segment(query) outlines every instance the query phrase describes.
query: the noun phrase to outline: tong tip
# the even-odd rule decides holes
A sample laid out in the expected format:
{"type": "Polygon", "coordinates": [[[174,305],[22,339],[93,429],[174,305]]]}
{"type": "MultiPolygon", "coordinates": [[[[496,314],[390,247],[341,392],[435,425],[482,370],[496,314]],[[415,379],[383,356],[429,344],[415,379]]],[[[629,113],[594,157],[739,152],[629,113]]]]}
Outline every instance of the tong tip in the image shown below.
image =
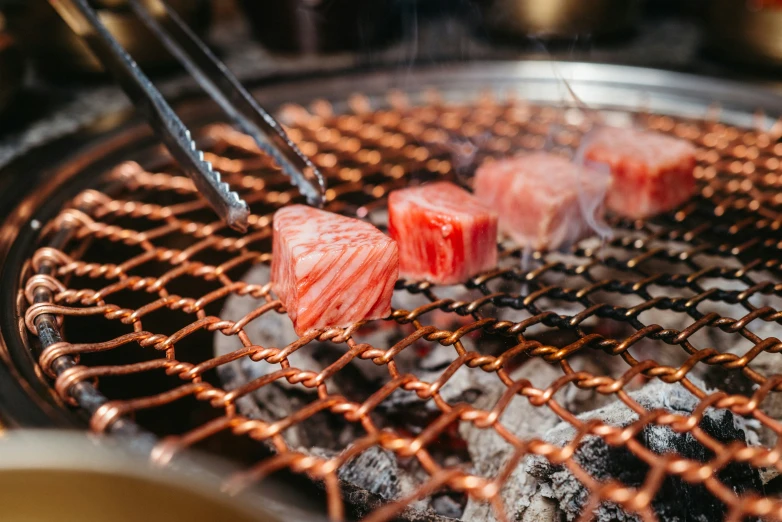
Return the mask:
{"type": "Polygon", "coordinates": [[[239,208],[235,207],[229,208],[224,217],[225,220],[229,227],[239,232],[244,233],[247,231],[248,227],[249,209],[245,206],[239,208]]]}

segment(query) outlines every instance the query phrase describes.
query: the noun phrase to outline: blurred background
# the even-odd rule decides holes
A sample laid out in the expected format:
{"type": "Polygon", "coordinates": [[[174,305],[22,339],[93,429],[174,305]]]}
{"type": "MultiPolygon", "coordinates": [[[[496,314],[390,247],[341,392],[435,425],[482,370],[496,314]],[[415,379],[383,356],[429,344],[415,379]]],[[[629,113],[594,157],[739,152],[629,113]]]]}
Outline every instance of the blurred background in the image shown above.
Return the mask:
{"type": "MultiPolygon", "coordinates": [[[[244,81],[333,69],[407,68],[417,65],[480,59],[548,58],[636,65],[744,79],[774,85],[782,63],[782,11],[754,0],[373,0],[171,0],[186,20],[213,46],[244,81]]],[[[75,38],[45,0],[1,0],[0,12],[0,165],[34,144],[93,120],[99,115],[125,107],[128,102],[102,73],[98,63],[82,43],[75,38]]],[[[157,48],[120,0],[94,0],[103,21],[148,72],[152,73],[168,96],[193,88],[166,53],[157,48]]]]}

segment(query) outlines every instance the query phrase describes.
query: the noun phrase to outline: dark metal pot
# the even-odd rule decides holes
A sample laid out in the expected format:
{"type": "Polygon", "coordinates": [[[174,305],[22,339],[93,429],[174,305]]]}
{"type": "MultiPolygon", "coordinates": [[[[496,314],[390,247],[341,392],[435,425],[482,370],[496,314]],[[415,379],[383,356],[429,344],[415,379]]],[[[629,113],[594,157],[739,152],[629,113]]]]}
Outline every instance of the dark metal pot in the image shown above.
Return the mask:
{"type": "Polygon", "coordinates": [[[0,22],[0,112],[2,112],[10,103],[21,86],[23,81],[24,63],[22,56],[16,44],[9,34],[2,32],[2,22],[0,22]]]}
{"type": "Polygon", "coordinates": [[[782,66],[782,4],[774,1],[752,0],[710,0],[707,4],[706,23],[705,25],[708,47],[718,56],[745,63],[779,67],[782,66]]]}
{"type": "Polygon", "coordinates": [[[253,27],[257,39],[267,48],[275,52],[312,54],[354,50],[381,45],[391,40],[399,32],[391,0],[242,0],[241,4],[253,27]]]}
{"type": "MultiPolygon", "coordinates": [[[[48,74],[57,76],[65,73],[102,74],[103,68],[84,42],[75,35],[46,0],[27,0],[12,5],[8,12],[8,26],[25,52],[33,58],[38,69],[48,74]]],[[[124,0],[103,0],[98,9],[100,19],[111,33],[143,68],[162,69],[176,62],[152,36],[147,28],[124,5],[124,0]]],[[[208,0],[168,0],[168,2],[197,33],[203,33],[208,26],[210,15],[210,4],[208,0]]]]}
{"type": "Polygon", "coordinates": [[[486,29],[492,33],[504,35],[532,35],[549,38],[566,38],[581,35],[603,36],[617,34],[631,29],[638,19],[639,5],[638,0],[479,0],[479,4],[482,8],[486,29]]]}

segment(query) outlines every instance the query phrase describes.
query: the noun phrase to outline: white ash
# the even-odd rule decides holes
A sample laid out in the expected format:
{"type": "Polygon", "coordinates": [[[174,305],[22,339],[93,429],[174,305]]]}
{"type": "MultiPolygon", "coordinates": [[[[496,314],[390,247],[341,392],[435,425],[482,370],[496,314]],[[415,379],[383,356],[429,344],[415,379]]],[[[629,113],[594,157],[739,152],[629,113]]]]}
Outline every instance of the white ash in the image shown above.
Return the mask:
{"type": "MultiPolygon", "coordinates": [[[[782,419],[782,392],[776,391],[769,394],[760,405],[760,410],[773,419],[778,420],[782,419]]],[[[767,447],[775,447],[778,442],[779,437],[776,432],[764,424],[760,424],[758,428],[759,439],[761,444],[767,447]]],[[[770,468],[766,478],[769,480],[781,474],[774,468],[770,468]]],[[[767,374],[767,377],[782,374],[779,368],[782,364],[777,361],[777,370],[772,374],[767,374]]],[[[775,355],[779,358],[779,354],[763,354],[766,355],[775,355]]],[[[754,384],[753,391],[759,386],[754,384]]]]}
{"type": "MultiPolygon", "coordinates": [[[[653,507],[661,519],[682,522],[690,521],[707,522],[724,513],[724,506],[701,486],[692,485],[670,476],[664,482],[653,503],[653,507]]],[[[644,465],[626,449],[609,447],[600,437],[590,436],[585,438],[574,458],[590,475],[599,480],[616,479],[633,486],[639,486],[645,478],[644,465]]],[[[534,456],[525,461],[525,471],[538,479],[539,485],[535,494],[555,500],[569,522],[577,518],[588,499],[588,491],[565,467],[551,465],[544,457],[534,456]]],[[[689,414],[700,402],[678,383],[673,385],[655,381],[630,395],[646,409],[663,408],[676,413],[689,414]]],[[[691,459],[707,461],[707,450],[688,433],[679,434],[664,426],[650,425],[642,431],[641,442],[658,454],[674,452],[691,459]]],[[[701,425],[705,432],[726,443],[737,440],[755,443],[757,439],[754,431],[748,423],[726,410],[707,409],[701,425]]],[[[721,471],[720,479],[737,493],[759,491],[762,487],[758,470],[742,464],[731,464],[721,471]]],[[[579,416],[579,420],[599,419],[609,424],[622,427],[637,420],[639,416],[620,401],[608,406],[579,416]]],[[[637,516],[626,513],[615,505],[604,503],[595,512],[598,521],[639,520],[637,516]]],[[[576,432],[570,424],[562,423],[545,434],[545,440],[559,446],[567,445],[576,432]]]]}
{"type": "MultiPolygon", "coordinates": [[[[366,452],[341,469],[340,477],[350,505],[368,508],[380,502],[403,496],[423,480],[415,471],[401,467],[394,456],[382,450],[374,449],[366,452]]],[[[313,399],[303,386],[275,382],[240,400],[237,405],[243,413],[252,417],[270,420],[282,417],[302,407],[313,399]]],[[[464,367],[455,373],[440,391],[441,397],[450,403],[479,401],[490,409],[506,388],[495,374],[464,367]]],[[[428,342],[432,349],[423,356],[417,355],[412,345],[394,358],[400,373],[412,372],[425,382],[434,382],[457,356],[454,347],[428,342]]],[[[323,432],[335,432],[335,427],[323,424],[306,426],[302,424],[286,430],[283,435],[292,447],[311,454],[331,455],[348,445],[355,434],[349,430],[334,437],[339,439],[331,448],[324,448],[323,432]]],[[[265,346],[282,347],[296,339],[289,321],[285,315],[274,314],[265,322],[263,318],[250,322],[245,329],[253,342],[265,346]]],[[[398,390],[376,409],[381,413],[401,412],[412,418],[419,409],[424,420],[440,413],[431,400],[423,401],[413,392],[398,390]]],[[[412,520],[445,520],[458,518],[462,511],[462,505],[452,498],[440,495],[429,501],[420,501],[404,516],[412,520]]],[[[513,400],[503,420],[515,417],[514,425],[522,422],[530,429],[544,429],[557,422],[556,416],[547,408],[533,408],[525,398],[518,397],[513,400]],[[534,416],[555,417],[547,422],[529,422],[534,416]]],[[[237,386],[277,370],[278,366],[263,362],[256,363],[244,358],[220,369],[228,387],[237,386]]],[[[342,374],[350,367],[358,370],[352,380],[362,380],[367,389],[374,389],[388,379],[388,369],[368,361],[356,360],[338,373],[342,374]]],[[[557,368],[536,359],[524,365],[522,375],[532,379],[541,388],[562,373],[557,368]]],[[[404,332],[394,328],[379,328],[370,332],[357,335],[357,342],[368,342],[378,347],[389,347],[404,336],[404,332]]],[[[324,362],[314,356],[324,348],[307,346],[294,353],[290,359],[293,366],[315,370],[321,369],[324,362]]],[[[245,315],[261,303],[253,299],[232,297],[226,302],[223,317],[235,320],[245,315]]],[[[429,301],[424,297],[396,291],[394,305],[399,308],[412,309],[429,301]]],[[[244,280],[253,284],[266,284],[268,277],[268,267],[255,267],[247,275],[244,280]]],[[[465,299],[466,288],[457,286],[435,288],[436,296],[465,299]]],[[[217,356],[237,349],[236,343],[218,333],[216,340],[217,356]]],[[[453,313],[442,312],[438,315],[430,313],[441,328],[464,319],[453,313]]],[[[493,516],[483,505],[468,505],[462,520],[478,520],[479,510],[484,510],[486,520],[493,516]]],[[[473,461],[493,466],[495,460],[487,456],[473,455],[473,461]]],[[[515,504],[514,477],[509,484],[507,498],[515,504]]],[[[342,392],[344,383],[329,380],[329,390],[338,389],[342,392]]],[[[471,444],[491,449],[493,442],[471,444]]]]}
{"type": "MultiPolygon", "coordinates": [[[[715,348],[722,353],[732,353],[742,356],[754,345],[738,333],[725,333],[716,328],[708,328],[708,335],[715,348]]],[[[740,304],[730,304],[718,301],[707,301],[698,306],[698,310],[704,313],[716,312],[722,317],[727,317],[737,320],[751,312],[740,304]]],[[[760,318],[756,318],[745,327],[763,340],[774,337],[782,340],[782,323],[766,321],[760,318]]],[[[781,371],[782,367],[778,361],[780,357],[776,354],[762,352],[748,365],[753,369],[764,375],[772,375],[781,371]]],[[[699,282],[703,288],[718,288],[728,291],[743,291],[747,289],[747,285],[741,281],[717,279],[709,279],[699,282]]],[[[757,294],[751,298],[752,304],[758,308],[769,306],[778,310],[778,298],[772,295],[757,294]]]]}
{"type": "MultiPolygon", "coordinates": [[[[400,374],[411,373],[423,382],[431,384],[438,380],[450,365],[459,357],[455,346],[443,346],[438,343],[423,340],[419,342],[425,349],[423,355],[416,352],[416,345],[411,346],[402,351],[395,359],[397,369],[400,374]]],[[[462,402],[473,403],[485,390],[499,383],[498,377],[493,373],[483,371],[479,368],[470,368],[465,365],[459,368],[438,391],[441,398],[450,404],[462,402]]],[[[403,411],[406,415],[420,423],[434,415],[439,414],[440,410],[432,399],[422,399],[413,391],[408,391],[400,388],[396,390],[376,408],[377,412],[387,414],[403,411]]],[[[485,336],[475,339],[463,337],[461,341],[466,350],[488,353],[496,349],[499,340],[490,336],[485,336]]],[[[453,331],[460,326],[459,321],[472,322],[471,318],[464,319],[453,313],[442,312],[424,324],[435,324],[439,327],[453,331]]]]}
{"type": "MultiPolygon", "coordinates": [[[[282,349],[298,339],[290,319],[285,315],[272,310],[247,324],[244,329],[253,343],[266,348],[277,348],[282,349]]],[[[236,321],[254,309],[265,304],[265,302],[248,296],[232,296],[227,301],[221,313],[223,319],[236,321]]],[[[258,362],[245,357],[237,362],[245,373],[253,379],[267,375],[281,369],[280,363],[273,364],[264,360],[258,362]]],[[[321,364],[313,357],[311,346],[306,346],[297,350],[288,356],[291,367],[312,371],[320,371],[321,364]]],[[[215,350],[217,355],[223,355],[234,351],[239,347],[236,338],[225,336],[218,332],[215,338],[215,350]]],[[[268,266],[259,266],[248,272],[247,283],[256,284],[256,275],[268,273],[268,266]]],[[[288,389],[293,388],[314,393],[314,389],[307,388],[299,384],[289,384],[285,379],[276,381],[277,385],[288,389]]]]}
{"type": "MultiPolygon", "coordinates": [[[[506,514],[510,520],[549,522],[558,520],[557,509],[542,509],[551,502],[531,502],[536,488],[534,480],[519,462],[500,493],[505,507],[506,514]],[[534,514],[535,519],[524,516],[534,514]]],[[[513,448],[492,429],[480,429],[469,423],[461,423],[460,432],[467,444],[473,466],[473,472],[481,476],[492,478],[498,475],[513,454],[513,448]]],[[[534,407],[526,397],[515,396],[510,402],[500,420],[505,428],[522,440],[539,437],[547,430],[558,424],[561,420],[548,406],[534,407]]],[[[538,358],[528,362],[511,375],[513,379],[529,378],[535,386],[544,386],[562,376],[562,371],[538,358]]],[[[490,411],[508,388],[498,379],[492,385],[483,387],[480,395],[473,406],[490,411]]],[[[497,520],[490,505],[469,499],[462,520],[477,521],[492,521],[497,520]]]]}
{"type": "MultiPolygon", "coordinates": [[[[689,372],[689,376],[697,377],[723,391],[749,396],[759,387],[737,369],[726,370],[722,366],[699,363],[689,372]]],[[[689,342],[698,349],[714,348],[720,353],[731,353],[742,357],[754,345],[738,333],[727,333],[716,327],[704,327],[688,338],[689,342]]],[[[639,360],[651,359],[662,365],[679,367],[691,356],[678,346],[646,338],[631,346],[630,353],[639,360]]],[[[657,324],[667,329],[682,331],[694,323],[696,319],[687,313],[653,308],[640,314],[638,318],[644,325],[657,324]]],[[[730,304],[723,301],[704,300],[696,306],[700,314],[715,312],[722,317],[740,319],[750,311],[740,304],[730,304]]],[[[776,353],[761,352],[749,363],[748,367],[768,378],[782,373],[782,358],[776,353]]],[[[745,281],[712,277],[698,279],[697,283],[703,290],[744,291],[750,286],[745,281]]],[[[648,274],[663,273],[689,273],[691,269],[682,264],[652,259],[643,263],[640,268],[648,274]]],[[[782,339],[782,324],[756,319],[746,327],[763,340],[770,338],[782,339]]],[[[727,269],[739,269],[742,265],[736,258],[699,254],[694,259],[702,267],[714,266],[727,269]]],[[[690,298],[697,293],[691,288],[677,288],[652,285],[647,289],[653,297],[690,298]]],[[[592,296],[592,300],[629,308],[639,303],[637,296],[614,293],[602,295],[598,293],[592,296]]],[[[761,409],[773,418],[782,418],[782,393],[772,392],[761,405],[761,409]]],[[[753,429],[762,445],[773,447],[777,442],[776,432],[753,420],[753,429]]],[[[748,300],[757,308],[768,306],[779,311],[780,299],[774,295],[756,294],[748,300]]],[[[654,246],[661,246],[672,251],[686,251],[692,247],[688,244],[671,241],[657,241],[654,246]]],[[[749,274],[755,281],[774,280],[774,275],[762,272],[753,272],[749,274]]],[[[630,335],[634,330],[628,323],[614,338],[621,339],[630,335]]],[[[775,469],[764,470],[764,483],[779,475],[775,469]]],[[[546,255],[548,261],[556,260],[561,254],[554,253],[546,255]]],[[[570,259],[563,257],[562,262],[579,263],[578,258],[570,259]]],[[[621,258],[622,249],[615,249],[614,255],[621,258]]],[[[607,269],[606,277],[616,277],[615,273],[607,269]]],[[[598,255],[604,256],[610,251],[604,248],[598,255]]],[[[616,367],[620,373],[628,369],[616,367]]]]}
{"type": "Polygon", "coordinates": [[[439,494],[441,495],[434,496],[431,501],[432,508],[438,515],[447,519],[458,520],[462,519],[464,510],[464,507],[452,497],[446,494],[439,494]]]}
{"type": "MultiPolygon", "coordinates": [[[[759,386],[742,374],[740,369],[726,369],[721,365],[710,365],[699,362],[688,375],[696,376],[722,391],[750,396],[759,386]]],[[[713,348],[720,353],[732,353],[742,358],[754,345],[739,333],[727,333],[716,327],[709,326],[702,329],[687,339],[698,349],[713,348]]],[[[658,363],[677,367],[690,356],[678,346],[666,345],[662,342],[645,339],[632,348],[631,352],[640,359],[655,359],[658,363]]],[[[645,324],[656,324],[681,331],[696,321],[689,314],[663,310],[652,309],[640,314],[639,319],[645,324]]],[[[782,357],[777,353],[761,352],[748,364],[749,368],[767,378],[782,373],[782,357]]],[[[714,312],[725,318],[739,319],[750,312],[743,305],[707,300],[698,304],[697,309],[703,314],[714,312]]],[[[763,340],[771,338],[782,339],[782,324],[757,318],[748,324],[746,328],[763,340]]],[[[698,279],[699,286],[705,290],[716,288],[726,291],[744,291],[749,286],[742,281],[717,278],[698,279]]],[[[782,394],[773,391],[768,398],[761,403],[761,409],[767,414],[776,419],[782,418],[782,394]]],[[[741,265],[732,258],[711,257],[699,256],[698,261],[704,266],[722,266],[728,268],[736,268],[741,265]]],[[[749,300],[758,308],[768,306],[779,310],[779,298],[773,295],[756,294],[749,300]]],[[[759,425],[757,429],[762,445],[773,446],[777,443],[777,433],[763,425],[759,425]]],[[[689,289],[677,289],[664,288],[658,294],[679,297],[692,297],[695,293],[689,289]]],[[[752,274],[756,281],[761,280],[756,274],[752,274]]]]}
{"type": "MultiPolygon", "coordinates": [[[[552,522],[561,520],[563,513],[553,500],[540,494],[538,484],[525,465],[526,457],[517,465],[500,493],[508,519],[523,522],[552,522]]],[[[483,477],[496,477],[513,454],[513,448],[492,429],[480,429],[471,424],[463,423],[460,427],[460,433],[467,443],[473,472],[483,477]]],[[[526,398],[518,396],[513,398],[499,420],[505,428],[522,440],[542,437],[561,422],[560,418],[547,406],[535,407],[526,398]]],[[[565,374],[558,366],[547,363],[538,357],[528,361],[510,374],[512,380],[529,379],[533,386],[543,389],[565,374]]],[[[591,410],[614,399],[591,390],[580,390],[573,384],[569,384],[554,397],[558,403],[572,412],[591,410]]],[[[614,357],[597,357],[591,354],[570,357],[573,368],[586,370],[598,375],[604,375],[612,373],[605,365],[626,364],[614,357]]],[[[480,394],[474,402],[474,406],[489,411],[508,388],[498,380],[486,380],[481,385],[480,394]]],[[[494,522],[496,518],[490,505],[469,499],[464,511],[463,520],[494,522]]]]}
{"type": "MultiPolygon", "coordinates": [[[[253,343],[265,347],[283,348],[299,339],[288,316],[274,311],[269,311],[246,325],[244,329],[253,343]]],[[[293,368],[311,371],[321,371],[330,361],[326,354],[342,354],[347,350],[346,345],[327,342],[312,342],[289,355],[288,360],[293,368]]],[[[231,295],[227,300],[221,313],[222,318],[235,321],[243,317],[258,307],[264,305],[265,301],[246,296],[231,295]]],[[[403,336],[400,331],[387,328],[379,328],[368,333],[362,330],[361,341],[379,347],[391,346],[403,336]]],[[[256,362],[244,357],[239,362],[245,372],[254,379],[279,370],[282,366],[264,361],[256,362]]],[[[266,265],[259,265],[250,269],[242,279],[246,284],[265,285],[270,281],[270,268],[266,265]]],[[[238,348],[236,340],[218,333],[215,337],[215,349],[218,355],[232,352],[238,348]]],[[[294,388],[306,392],[315,393],[314,389],[297,384],[292,385],[283,380],[275,383],[288,389],[294,388]]],[[[367,361],[366,368],[370,373],[375,365],[367,361]]],[[[387,370],[380,368],[378,372],[387,374],[387,370]]]]}
{"type": "MultiPolygon", "coordinates": [[[[640,389],[630,393],[630,397],[648,410],[663,408],[676,413],[689,414],[701,401],[679,383],[670,384],[657,380],[653,380],[640,389]]],[[[639,419],[637,414],[621,401],[614,401],[610,405],[578,416],[579,420],[599,419],[608,424],[615,426],[625,426],[639,419]]],[[[748,443],[752,445],[757,445],[758,441],[755,429],[755,421],[732,415],[728,410],[709,408],[706,412],[706,416],[719,417],[730,415],[732,419],[734,428],[744,432],[748,443]]],[[[546,440],[555,444],[559,440],[569,440],[577,432],[571,425],[563,423],[546,435],[546,440]]],[[[716,391],[707,387],[705,383],[696,378],[689,378],[692,383],[707,393],[712,393],[716,391]]]]}
{"type": "Polygon", "coordinates": [[[562,520],[563,514],[556,503],[552,500],[540,495],[536,495],[529,499],[529,505],[517,520],[520,522],[558,522],[562,520]]]}
{"type": "Polygon", "coordinates": [[[378,207],[370,211],[366,218],[375,226],[383,230],[388,230],[389,217],[387,207],[378,207]]]}

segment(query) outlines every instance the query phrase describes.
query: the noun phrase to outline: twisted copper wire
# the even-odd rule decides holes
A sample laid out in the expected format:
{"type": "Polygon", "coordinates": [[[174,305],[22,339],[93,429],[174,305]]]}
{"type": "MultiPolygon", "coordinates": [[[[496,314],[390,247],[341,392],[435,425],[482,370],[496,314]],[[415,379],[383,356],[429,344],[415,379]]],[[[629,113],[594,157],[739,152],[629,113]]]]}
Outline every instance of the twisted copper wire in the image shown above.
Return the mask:
{"type": "MultiPolygon", "coordinates": [[[[300,198],[274,164],[247,137],[222,124],[204,130],[211,145],[208,158],[254,207],[248,234],[237,238],[210,215],[188,178],[169,172],[150,173],[132,161],[116,168],[107,179],[123,183],[122,193],[109,195],[97,188],[84,191],[52,221],[48,230],[72,229],[74,246],[92,240],[126,245],[142,251],[118,264],[104,263],[75,247],[58,250],[43,245],[33,256],[25,293],[29,303],[24,324],[36,335],[35,319],[42,314],[54,315],[67,326],[70,317],[87,316],[132,326],[132,333],[88,344],[55,343],[42,352],[39,362],[64,400],[74,403],[69,391],[80,381],[163,370],[183,383],[154,396],[110,400],[93,415],[91,428],[102,432],[122,415],[170,404],[189,396],[222,413],[217,418],[162,440],[153,455],[158,464],[168,462],[176,452],[222,432],[269,443],[277,453],[225,483],[229,490],[241,489],[284,467],[324,483],[330,517],[338,521],[344,514],[337,473],[347,461],[374,445],[415,460],[429,477],[416,491],[373,512],[366,520],[389,520],[416,500],[447,488],[490,503],[498,520],[508,520],[498,492],[525,455],[539,455],[566,468],[592,492],[581,516],[586,521],[601,502],[611,501],[649,521],[656,519],[651,504],[663,480],[671,475],[705,487],[726,505],[729,520],[751,515],[782,521],[782,502],[776,499],[737,495],[714,475],[729,462],[782,470],[779,450],[737,442],[723,444],[698,427],[708,408],[723,408],[758,421],[779,436],[782,424],[759,407],[768,395],[782,390],[782,375],[763,375],[752,366],[759,354],[782,352],[780,339],[755,335],[751,329],[763,323],[782,324],[782,312],[771,306],[755,307],[753,296],[781,296],[782,167],[775,133],[738,129],[717,122],[714,112],[703,121],[635,113],[636,123],[691,140],[698,145],[700,197],[667,218],[664,225],[615,219],[612,225],[623,232],[600,249],[583,243],[575,247],[576,264],[535,252],[539,265],[523,271],[515,260],[519,250],[501,249],[502,267],[464,283],[482,296],[465,301],[437,297],[438,288],[426,282],[400,281],[397,291],[424,295],[430,302],[411,310],[395,310],[390,319],[412,332],[392,346],[372,346],[354,339],[362,325],[311,333],[284,347],[255,345],[244,327],[263,315],[286,313],[267,285],[253,285],[233,278],[237,268],[271,263],[268,241],[273,210],[300,198]],[[440,466],[426,448],[456,421],[495,431],[513,448],[513,456],[496,477],[480,477],[462,469],[440,466]],[[321,411],[359,425],[366,433],[333,458],[315,456],[290,448],[281,434],[321,411]],[[611,446],[624,447],[650,467],[645,482],[636,489],[616,481],[600,482],[572,457],[586,436],[598,436],[611,446]],[[499,422],[512,398],[522,396],[535,407],[548,408],[575,428],[576,436],[563,448],[539,439],[520,439],[499,422]],[[281,380],[318,392],[316,400],[276,422],[249,418],[237,411],[236,400],[281,380]],[[594,420],[583,422],[553,397],[570,385],[616,397],[638,414],[639,420],[622,428],[594,420]],[[378,426],[372,416],[387,397],[400,388],[434,404],[441,413],[415,436],[393,428],[378,426]],[[643,408],[624,389],[639,375],[683,384],[700,402],[690,416],[643,408]],[[440,391],[459,369],[495,373],[508,389],[490,410],[446,402],[440,391]],[[353,360],[365,360],[388,369],[388,379],[361,403],[330,392],[329,380],[353,360]],[[634,437],[651,424],[689,433],[716,456],[703,463],[675,455],[656,455],[634,437]],[[423,341],[453,347],[454,359],[433,383],[399,372],[394,359],[423,341]],[[702,364],[739,372],[758,385],[751,397],[701,390],[687,375],[702,364]],[[94,366],[76,365],[57,375],[52,366],[58,357],[116,350],[127,345],[163,353],[152,361],[94,366]],[[244,357],[280,368],[230,392],[203,380],[203,373],[244,357]],[[195,363],[177,360],[200,330],[239,338],[243,348],[195,363]],[[345,356],[317,372],[291,366],[290,355],[316,341],[345,343],[345,356]],[[521,356],[540,357],[562,369],[562,377],[542,388],[512,377],[508,366],[521,356]],[[629,367],[619,378],[573,370],[569,359],[594,349],[623,359],[629,367]],[[648,339],[680,347],[688,357],[676,367],[634,357],[629,349],[648,339]],[[742,356],[696,345],[691,339],[710,328],[747,340],[752,345],[742,356]],[[206,307],[231,295],[250,295],[260,303],[252,312],[235,321],[206,313],[206,307]],[[164,308],[193,316],[189,325],[169,335],[144,330],[145,317],[164,308]],[[469,350],[462,341],[476,331],[508,338],[516,344],[497,356],[469,350]],[[587,331],[583,325],[591,318],[608,318],[629,324],[636,332],[619,339],[587,331]],[[526,333],[536,327],[571,331],[579,339],[560,348],[527,338],[526,333]],[[166,287],[185,275],[220,285],[203,295],[176,295],[166,287]],[[687,315],[690,322],[683,330],[639,321],[649,309],[687,315]],[[698,305],[711,301],[740,305],[747,312],[738,319],[699,311],[698,305]],[[462,318],[459,329],[449,331],[427,323],[439,312],[462,318]],[[124,291],[146,296],[145,305],[132,309],[111,302],[124,291]],[[493,316],[491,309],[525,310],[530,316],[514,322],[493,316]],[[583,307],[576,315],[564,316],[547,308],[552,300],[583,307]],[[686,272],[649,272],[653,261],[675,263],[686,272]],[[202,252],[225,253],[226,261],[211,266],[197,259],[202,252]],[[134,270],[155,261],[163,266],[154,277],[133,275],[134,270]],[[51,303],[32,303],[37,288],[47,288],[54,296],[51,303]],[[702,216],[727,222],[717,237],[705,235],[713,228],[702,216]],[[701,255],[734,261],[732,267],[702,264],[701,255]],[[722,290],[714,279],[741,283],[741,290],[722,290]],[[621,296],[635,296],[643,301],[631,307],[616,304],[621,296]],[[94,288],[69,286],[74,276],[94,282],[94,288]],[[158,195],[176,195],[174,202],[158,203],[158,195]],[[611,280],[594,274],[605,267],[611,270],[611,280]],[[653,296],[653,287],[680,294],[653,296]],[[570,288],[556,283],[566,278],[579,284],[570,288]],[[54,267],[52,275],[40,274],[42,265],[54,267]],[[531,284],[529,293],[507,290],[531,284]],[[188,240],[185,248],[174,248],[175,240],[188,240]]],[[[502,103],[485,94],[473,104],[448,105],[433,91],[419,107],[396,91],[388,96],[389,107],[373,108],[367,97],[350,98],[350,113],[336,115],[327,101],[316,101],[310,109],[290,105],[281,112],[292,137],[329,177],[328,208],[364,216],[381,207],[386,194],[411,180],[454,176],[454,156],[467,138],[477,147],[476,161],[522,149],[543,147],[549,134],[557,145],[575,147],[590,122],[567,123],[566,110],[510,99],[502,103]]]]}

